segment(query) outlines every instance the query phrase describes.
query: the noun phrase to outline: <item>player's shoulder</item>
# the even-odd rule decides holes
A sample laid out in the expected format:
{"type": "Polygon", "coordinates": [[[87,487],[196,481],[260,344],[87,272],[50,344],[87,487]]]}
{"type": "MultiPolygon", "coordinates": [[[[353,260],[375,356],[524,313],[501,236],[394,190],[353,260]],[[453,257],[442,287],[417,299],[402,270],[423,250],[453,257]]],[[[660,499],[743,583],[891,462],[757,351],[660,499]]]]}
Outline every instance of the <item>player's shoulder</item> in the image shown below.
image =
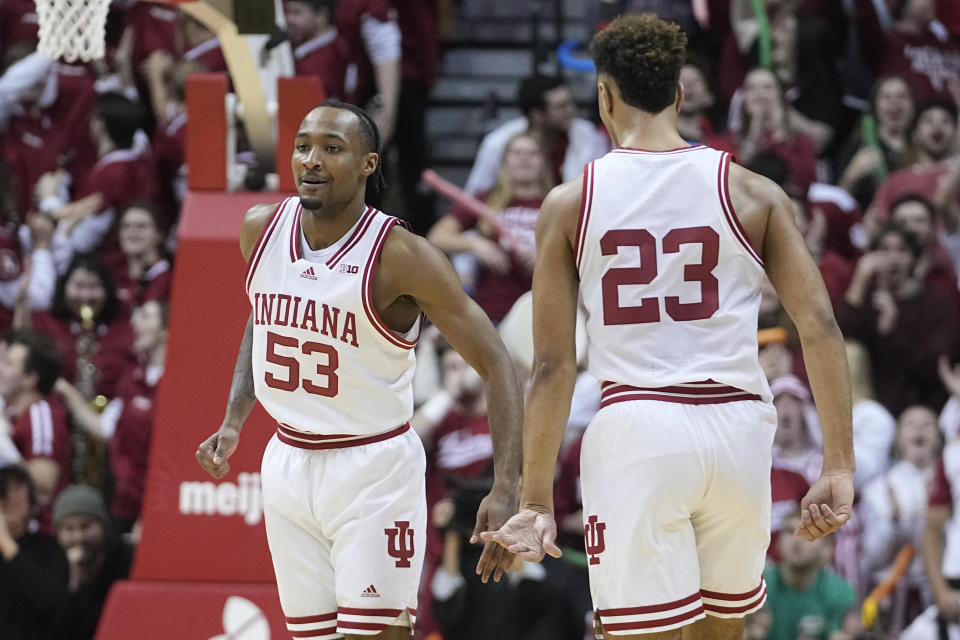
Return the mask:
{"type": "Polygon", "coordinates": [[[249,208],[244,215],[241,228],[240,239],[241,250],[245,259],[249,259],[254,247],[264,228],[282,204],[282,203],[263,203],[254,205],[249,208]]]}
{"type": "Polygon", "coordinates": [[[540,209],[538,224],[538,229],[554,228],[558,227],[569,233],[575,233],[585,195],[583,191],[584,173],[555,187],[545,197],[540,209]]]}
{"type": "Polygon", "coordinates": [[[737,200],[743,201],[747,204],[754,204],[768,208],[789,200],[783,189],[772,180],[732,162],[731,161],[728,182],[728,186],[731,197],[734,201],[735,209],[739,211],[737,200]]]}
{"type": "Polygon", "coordinates": [[[440,252],[437,248],[423,237],[412,232],[404,224],[398,223],[393,225],[387,235],[380,253],[380,264],[389,264],[391,269],[409,267],[440,252]]]}

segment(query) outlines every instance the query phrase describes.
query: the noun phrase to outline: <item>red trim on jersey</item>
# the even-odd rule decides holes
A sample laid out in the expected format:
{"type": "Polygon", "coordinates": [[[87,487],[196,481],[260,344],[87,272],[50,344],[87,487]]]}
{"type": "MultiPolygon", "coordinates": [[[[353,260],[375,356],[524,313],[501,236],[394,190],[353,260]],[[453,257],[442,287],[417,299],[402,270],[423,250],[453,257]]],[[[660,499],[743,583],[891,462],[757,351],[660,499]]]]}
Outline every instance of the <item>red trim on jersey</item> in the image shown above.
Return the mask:
{"type": "Polygon", "coordinates": [[[612,151],[616,152],[624,151],[629,152],[635,152],[655,154],[662,154],[681,153],[699,149],[705,148],[703,144],[697,144],[695,145],[690,145],[667,150],[651,150],[628,147],[617,147],[612,151]]]}
{"type": "MultiPolygon", "coordinates": [[[[377,261],[390,230],[401,221],[396,218],[390,217],[383,225],[371,252],[367,259],[364,271],[361,296],[364,310],[371,323],[377,330],[382,335],[393,345],[405,349],[411,349],[417,344],[417,340],[409,341],[395,334],[381,319],[373,303],[372,287],[373,277],[373,268],[377,261]]],[[[424,314],[420,313],[418,324],[422,324],[424,314]]],[[[419,340],[419,326],[417,335],[419,340]]]]}
{"type": "Polygon", "coordinates": [[[330,627],[326,627],[300,631],[288,630],[288,632],[292,638],[322,638],[330,636],[333,637],[342,637],[337,631],[337,626],[332,626],[330,627]]]}
{"type": "Polygon", "coordinates": [[[290,246],[291,256],[291,261],[295,262],[303,257],[299,238],[301,231],[301,223],[302,207],[298,206],[294,215],[294,219],[291,228],[290,246]]]}
{"type": "Polygon", "coordinates": [[[636,630],[656,628],[675,624],[697,618],[704,613],[704,609],[702,605],[693,610],[667,618],[643,621],[618,623],[611,623],[603,622],[603,629],[611,632],[615,631],[636,630]]]}
{"type": "Polygon", "coordinates": [[[709,598],[712,600],[748,600],[756,595],[767,586],[761,577],[757,588],[745,593],[722,593],[718,591],[708,591],[705,589],[700,589],[700,596],[704,598],[709,598]]]}
{"type": "Polygon", "coordinates": [[[729,167],[732,156],[728,153],[723,153],[718,172],[718,191],[721,205],[726,219],[734,234],[745,249],[758,263],[762,268],[763,262],[751,244],[749,238],[736,215],[729,193],[729,167]]]}
{"type": "Polygon", "coordinates": [[[635,615],[653,613],[668,611],[688,605],[700,599],[700,593],[698,592],[684,598],[674,601],[653,605],[624,608],[604,609],[598,610],[598,614],[602,617],[607,616],[620,616],[635,615]]]}
{"type": "Polygon", "coordinates": [[[278,204],[268,221],[264,226],[255,244],[249,260],[248,259],[245,277],[245,289],[249,294],[249,289],[252,278],[264,249],[280,217],[278,214],[289,199],[285,199],[278,204]]]}
{"type": "Polygon", "coordinates": [[[366,210],[361,216],[359,221],[351,235],[341,248],[325,263],[331,271],[337,263],[361,238],[372,221],[376,211],[373,207],[367,206],[366,210]]]}
{"type": "Polygon", "coordinates": [[[765,603],[767,592],[765,585],[761,585],[763,588],[759,596],[752,601],[742,606],[720,606],[704,602],[703,607],[708,614],[712,613],[716,614],[735,615],[745,615],[758,609],[765,603]]]}
{"type": "Polygon", "coordinates": [[[285,444],[297,448],[313,450],[323,450],[347,448],[380,442],[400,435],[409,430],[411,426],[407,423],[397,428],[380,434],[365,436],[355,436],[345,439],[333,441],[325,440],[310,440],[311,436],[325,438],[319,434],[306,434],[302,432],[293,432],[282,425],[278,425],[277,434],[278,439],[285,444]]]}
{"type": "Polygon", "coordinates": [[[759,395],[750,393],[741,389],[710,380],[701,382],[686,383],[656,388],[644,388],[609,382],[602,383],[602,395],[601,408],[621,402],[643,400],[652,400],[686,404],[717,404],[736,401],[761,400],[759,395]]]}
{"type": "Polygon", "coordinates": [[[404,610],[384,609],[370,609],[358,608],[338,607],[338,613],[343,614],[365,616],[388,617],[396,618],[402,614],[404,610]]]}
{"type": "Polygon", "coordinates": [[[578,219],[575,243],[575,256],[576,266],[579,272],[584,246],[584,237],[588,223],[590,213],[592,206],[593,185],[594,175],[594,163],[590,162],[585,165],[582,183],[581,204],[578,219]]]}
{"type": "Polygon", "coordinates": [[[391,625],[387,623],[351,622],[353,621],[338,621],[338,629],[350,629],[361,630],[380,631],[391,625]]]}
{"type": "Polygon", "coordinates": [[[285,617],[285,622],[288,624],[306,624],[315,623],[333,620],[337,619],[337,612],[333,612],[331,613],[313,616],[297,617],[285,617]]]}

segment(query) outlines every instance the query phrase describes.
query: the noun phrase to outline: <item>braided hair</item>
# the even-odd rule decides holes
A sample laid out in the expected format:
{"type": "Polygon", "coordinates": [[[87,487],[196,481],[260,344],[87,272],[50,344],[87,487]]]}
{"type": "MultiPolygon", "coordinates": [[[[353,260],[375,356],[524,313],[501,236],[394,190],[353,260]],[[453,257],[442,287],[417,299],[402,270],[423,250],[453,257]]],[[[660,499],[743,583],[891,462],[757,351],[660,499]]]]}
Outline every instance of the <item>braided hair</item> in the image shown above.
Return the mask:
{"type": "Polygon", "coordinates": [[[370,115],[358,106],[333,99],[328,99],[316,107],[328,107],[347,110],[356,115],[360,123],[361,132],[367,147],[367,152],[373,152],[379,156],[376,168],[373,174],[373,189],[378,193],[385,188],[386,183],[382,170],[381,139],[379,129],[370,115]]]}

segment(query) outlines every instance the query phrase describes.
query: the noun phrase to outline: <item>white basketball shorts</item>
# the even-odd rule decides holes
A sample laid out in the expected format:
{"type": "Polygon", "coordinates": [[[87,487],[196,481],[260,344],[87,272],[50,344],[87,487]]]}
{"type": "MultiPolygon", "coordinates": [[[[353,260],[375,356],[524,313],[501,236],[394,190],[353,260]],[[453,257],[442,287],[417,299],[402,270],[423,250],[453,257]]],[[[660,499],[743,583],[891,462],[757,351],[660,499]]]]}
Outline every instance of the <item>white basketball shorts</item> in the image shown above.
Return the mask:
{"type": "Polygon", "coordinates": [[[417,596],[426,543],[425,454],[419,437],[410,429],[385,440],[341,448],[303,448],[282,442],[276,435],[267,444],[261,470],[265,526],[287,628],[296,639],[334,640],[346,634],[375,635],[390,625],[409,626],[412,630],[416,617],[417,596]]]}
{"type": "Polygon", "coordinates": [[[776,411],[771,404],[758,400],[703,404],[643,400],[615,403],[600,409],[586,431],[581,451],[581,474],[588,569],[594,608],[606,634],[613,636],[660,632],[687,625],[707,615],[739,618],[762,607],[767,592],[761,578],[770,537],[770,494],[771,448],[776,425],[776,411]]]}

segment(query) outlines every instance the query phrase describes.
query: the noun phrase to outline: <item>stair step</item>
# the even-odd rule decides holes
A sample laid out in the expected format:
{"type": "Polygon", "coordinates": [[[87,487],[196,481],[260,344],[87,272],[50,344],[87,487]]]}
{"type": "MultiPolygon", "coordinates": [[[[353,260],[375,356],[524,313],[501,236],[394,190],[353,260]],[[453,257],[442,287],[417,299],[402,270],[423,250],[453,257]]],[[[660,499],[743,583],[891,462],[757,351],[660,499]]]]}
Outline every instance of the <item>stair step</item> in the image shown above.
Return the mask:
{"type": "MultiPolygon", "coordinates": [[[[457,15],[459,19],[495,19],[507,17],[529,20],[534,11],[538,9],[542,19],[552,19],[554,12],[554,5],[553,1],[520,0],[470,0],[460,4],[457,15]]],[[[590,13],[588,3],[583,0],[564,0],[563,7],[563,13],[565,18],[586,19],[590,13]]]]}
{"type": "Polygon", "coordinates": [[[529,50],[520,48],[512,49],[497,49],[491,50],[472,48],[459,48],[445,52],[442,62],[441,74],[451,76],[471,76],[504,77],[515,78],[530,75],[533,71],[533,63],[532,56],[529,50]]]}

